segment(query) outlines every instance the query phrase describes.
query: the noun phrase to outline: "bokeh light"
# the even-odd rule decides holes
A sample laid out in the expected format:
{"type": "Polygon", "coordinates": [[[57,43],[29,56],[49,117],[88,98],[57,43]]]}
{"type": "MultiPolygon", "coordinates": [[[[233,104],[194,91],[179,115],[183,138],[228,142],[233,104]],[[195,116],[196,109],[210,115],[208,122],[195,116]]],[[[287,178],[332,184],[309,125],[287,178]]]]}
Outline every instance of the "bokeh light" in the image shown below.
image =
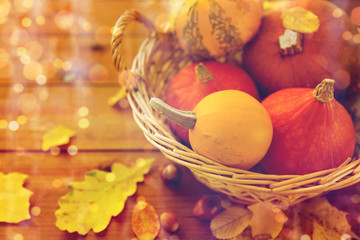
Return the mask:
{"type": "Polygon", "coordinates": [[[63,184],[61,179],[54,179],[52,183],[52,186],[55,188],[60,188],[63,184]]]}
{"type": "Polygon", "coordinates": [[[42,66],[39,62],[35,61],[31,61],[31,62],[25,65],[24,64],[23,73],[24,77],[30,80],[36,80],[37,77],[41,74],[42,74],[42,66]]]}
{"type": "Polygon", "coordinates": [[[343,14],[343,13],[342,9],[338,8],[334,9],[332,13],[333,17],[338,18],[340,18],[343,14]]]}
{"type": "Polygon", "coordinates": [[[26,116],[22,115],[21,115],[17,117],[16,121],[21,125],[22,125],[26,124],[28,120],[26,116]]]}
{"type": "Polygon", "coordinates": [[[0,49],[0,68],[1,68],[5,66],[9,63],[9,55],[7,51],[5,49],[1,48],[0,49]]]}
{"type": "Polygon", "coordinates": [[[41,208],[39,206],[35,206],[31,208],[31,215],[34,216],[39,216],[41,212],[41,208]]]}
{"type": "Polygon", "coordinates": [[[352,41],[351,40],[353,36],[353,34],[349,31],[345,31],[342,36],[344,40],[348,41],[352,41]]]}
{"type": "Polygon", "coordinates": [[[74,17],[73,13],[72,13],[68,11],[62,10],[58,12],[57,12],[55,16],[54,21],[56,25],[59,29],[66,30],[70,29],[73,26],[74,22],[74,17]]]}
{"type": "Polygon", "coordinates": [[[111,182],[115,181],[116,177],[117,176],[113,173],[107,173],[105,177],[105,178],[107,182],[111,182]]]}
{"type": "Polygon", "coordinates": [[[46,20],[44,16],[37,16],[35,20],[38,25],[41,26],[45,24],[46,22],[46,20]]]}
{"type": "Polygon", "coordinates": [[[89,109],[85,106],[83,106],[78,109],[78,113],[81,117],[85,117],[88,116],[89,112],[89,109]]]}
{"type": "Polygon", "coordinates": [[[26,50],[27,55],[33,60],[38,60],[42,57],[43,53],[43,48],[39,41],[30,41],[26,43],[24,47],[26,50]]]}
{"type": "Polygon", "coordinates": [[[72,156],[75,156],[78,152],[78,147],[74,145],[70,145],[67,149],[67,153],[72,156]]]}
{"type": "Polygon", "coordinates": [[[4,119],[0,119],[0,129],[6,129],[8,125],[8,122],[4,119]]]}
{"type": "Polygon", "coordinates": [[[355,8],[351,11],[351,16],[350,14],[351,19],[353,22],[355,24],[359,26],[360,26],[360,6],[355,8]]]}
{"type": "Polygon", "coordinates": [[[19,124],[15,121],[10,121],[8,126],[11,131],[17,131],[19,128],[19,124]]]}
{"type": "Polygon", "coordinates": [[[28,17],[24,17],[21,21],[21,25],[26,28],[31,26],[32,24],[32,20],[28,17]]]}
{"type": "Polygon", "coordinates": [[[89,127],[90,123],[90,121],[86,118],[81,118],[78,123],[78,126],[83,129],[85,129],[89,127]]]}
{"type": "Polygon", "coordinates": [[[13,240],[24,240],[24,238],[22,234],[18,233],[17,232],[14,236],[13,240]]]}

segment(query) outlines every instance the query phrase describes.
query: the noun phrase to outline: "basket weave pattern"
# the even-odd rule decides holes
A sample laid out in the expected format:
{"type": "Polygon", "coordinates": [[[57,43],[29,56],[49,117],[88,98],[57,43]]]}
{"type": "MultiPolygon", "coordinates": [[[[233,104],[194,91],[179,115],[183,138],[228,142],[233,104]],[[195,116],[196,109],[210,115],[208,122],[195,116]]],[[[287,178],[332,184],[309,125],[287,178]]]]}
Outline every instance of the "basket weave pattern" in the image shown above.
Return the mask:
{"type": "Polygon", "coordinates": [[[196,179],[215,191],[228,195],[233,200],[245,204],[250,204],[267,200],[292,205],[332,190],[340,189],[354,184],[360,181],[360,159],[347,159],[340,167],[304,175],[273,175],[243,170],[222,165],[196,153],[176,140],[161,116],[154,111],[149,104],[151,97],[163,97],[167,84],[178,71],[193,62],[177,44],[175,37],[171,34],[157,32],[151,21],[135,10],[129,10],[122,14],[116,24],[111,44],[114,64],[118,71],[122,71],[126,69],[121,51],[123,37],[126,26],[135,21],[144,24],[150,31],[149,37],[144,40],[134,60],[130,71],[139,77],[136,87],[128,90],[128,101],[133,111],[134,119],[143,132],[147,140],[162,152],[166,158],[191,170],[196,179]]]}

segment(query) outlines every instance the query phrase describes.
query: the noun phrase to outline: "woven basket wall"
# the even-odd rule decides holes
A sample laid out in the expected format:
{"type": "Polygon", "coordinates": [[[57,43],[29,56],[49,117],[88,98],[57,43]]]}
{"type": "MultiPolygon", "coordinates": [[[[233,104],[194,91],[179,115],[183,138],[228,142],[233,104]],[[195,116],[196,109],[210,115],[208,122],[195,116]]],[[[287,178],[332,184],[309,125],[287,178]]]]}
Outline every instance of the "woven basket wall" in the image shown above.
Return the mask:
{"type": "Polygon", "coordinates": [[[135,120],[143,132],[147,140],[162,152],[166,158],[191,170],[196,179],[215,191],[228,195],[231,199],[244,204],[251,204],[265,200],[281,202],[284,204],[291,205],[322,194],[329,191],[343,188],[354,184],[360,181],[360,159],[344,159],[344,163],[340,167],[304,175],[272,175],[233,168],[222,165],[196,153],[176,140],[161,116],[150,107],[149,102],[151,97],[163,97],[167,84],[177,72],[192,61],[177,44],[173,34],[157,32],[152,22],[135,10],[128,10],[117,21],[111,44],[113,59],[116,68],[121,72],[125,69],[122,53],[122,43],[127,25],[134,21],[140,22],[148,28],[150,33],[141,46],[130,70],[138,78],[128,90],[128,100],[132,109],[135,120]]]}

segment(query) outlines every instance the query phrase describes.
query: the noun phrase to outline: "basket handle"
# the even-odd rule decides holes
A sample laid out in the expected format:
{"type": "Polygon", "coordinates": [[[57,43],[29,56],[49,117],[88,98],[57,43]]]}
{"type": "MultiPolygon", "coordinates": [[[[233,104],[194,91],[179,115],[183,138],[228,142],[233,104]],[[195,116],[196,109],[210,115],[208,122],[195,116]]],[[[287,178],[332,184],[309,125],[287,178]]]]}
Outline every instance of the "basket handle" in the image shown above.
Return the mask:
{"type": "Polygon", "coordinates": [[[112,60],[117,70],[121,71],[126,69],[124,58],[122,52],[122,46],[124,35],[125,29],[131,22],[136,21],[146,26],[150,31],[155,30],[155,26],[154,26],[153,22],[136,10],[134,9],[129,9],[122,14],[117,21],[112,35],[111,44],[112,60]]]}

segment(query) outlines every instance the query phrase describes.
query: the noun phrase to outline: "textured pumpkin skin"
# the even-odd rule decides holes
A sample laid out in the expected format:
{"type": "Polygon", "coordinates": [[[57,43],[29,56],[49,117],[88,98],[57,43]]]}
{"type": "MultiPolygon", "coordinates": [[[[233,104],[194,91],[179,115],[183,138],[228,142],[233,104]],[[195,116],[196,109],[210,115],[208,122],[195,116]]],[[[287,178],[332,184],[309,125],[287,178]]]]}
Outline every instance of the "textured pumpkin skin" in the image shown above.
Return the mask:
{"type": "Polygon", "coordinates": [[[292,87],[315,87],[323,78],[331,78],[336,81],[335,88],[339,91],[349,86],[350,82],[349,76],[343,71],[348,72],[351,65],[355,62],[357,57],[350,43],[344,40],[342,36],[345,31],[355,32],[355,27],[345,12],[340,18],[335,18],[332,13],[335,9],[339,9],[333,4],[327,1],[299,0],[284,3],[268,13],[264,16],[262,24],[257,35],[244,49],[244,63],[249,73],[259,85],[259,89],[264,96],[281,89],[292,87]],[[299,6],[309,10],[318,16],[320,21],[320,27],[314,34],[304,34],[303,45],[303,52],[295,54],[291,56],[282,56],[279,49],[278,38],[285,33],[281,17],[281,10],[285,8],[290,8],[295,6],[299,6]]]}
{"type": "Polygon", "coordinates": [[[242,49],[247,42],[252,38],[260,27],[263,10],[263,0],[178,0],[172,7],[170,16],[171,28],[178,40],[181,46],[191,54],[199,56],[203,58],[215,58],[227,55],[230,53],[234,53],[242,49]]]}
{"type": "Polygon", "coordinates": [[[233,90],[225,90],[210,94],[200,101],[194,110],[196,114],[197,120],[194,129],[189,131],[190,143],[194,151],[213,160],[226,165],[243,169],[249,169],[258,163],[266,153],[270,145],[272,137],[272,124],[269,115],[260,102],[248,94],[241,91],[233,90]]]}
{"type": "MultiPolygon", "coordinates": [[[[165,98],[166,103],[175,108],[181,110],[192,111],[199,102],[206,96],[216,91],[233,89],[243,91],[249,94],[259,100],[259,96],[257,88],[254,82],[246,72],[240,68],[230,64],[222,63],[215,61],[208,62],[203,62],[204,66],[209,70],[213,77],[213,79],[205,83],[199,81],[195,72],[195,67],[200,63],[195,63],[186,67],[176,74],[170,83],[166,91],[165,98]]],[[[189,130],[170,121],[169,124],[171,129],[181,142],[189,146],[189,130]]]]}
{"type": "Polygon", "coordinates": [[[268,112],[272,120],[273,126],[273,139],[270,147],[265,157],[260,163],[268,173],[277,174],[304,174],[331,168],[337,167],[349,157],[353,156],[355,144],[355,133],[353,123],[350,116],[344,107],[334,99],[327,103],[323,103],[316,100],[313,95],[313,89],[307,88],[291,88],[278,91],[270,95],[261,102],[268,112]]]}

